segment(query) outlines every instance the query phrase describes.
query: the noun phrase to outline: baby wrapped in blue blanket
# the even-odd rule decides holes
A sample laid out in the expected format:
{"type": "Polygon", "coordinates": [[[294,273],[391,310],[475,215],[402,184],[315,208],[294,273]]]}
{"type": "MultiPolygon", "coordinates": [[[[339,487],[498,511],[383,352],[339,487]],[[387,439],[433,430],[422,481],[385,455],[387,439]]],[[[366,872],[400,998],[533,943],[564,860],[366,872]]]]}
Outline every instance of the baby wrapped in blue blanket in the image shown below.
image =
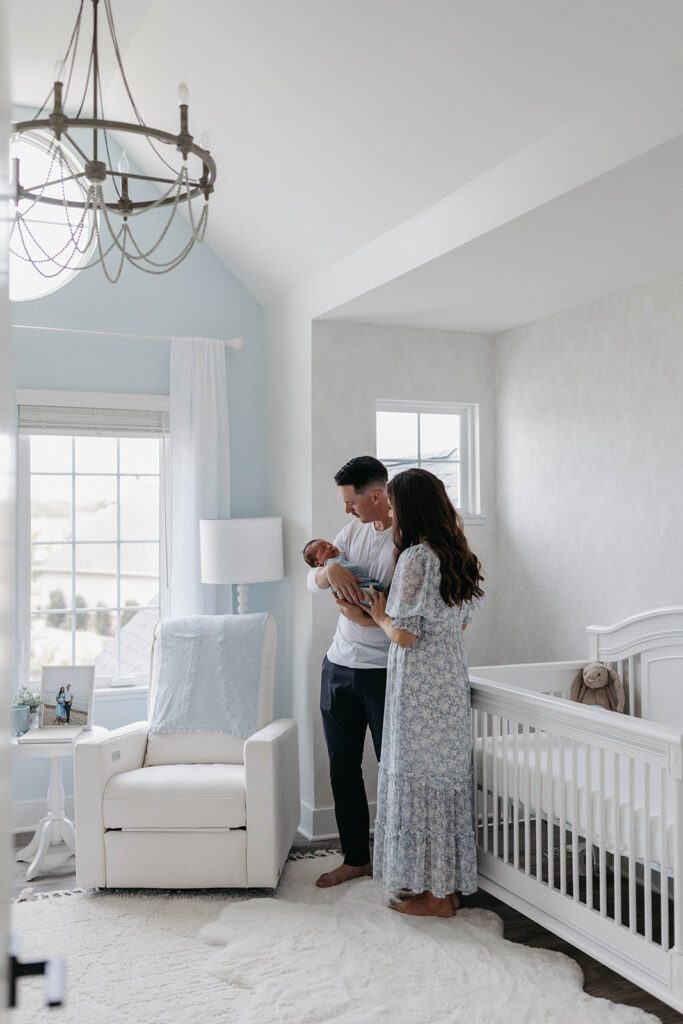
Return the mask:
{"type": "MultiPolygon", "coordinates": [[[[337,562],[344,567],[350,570],[358,580],[361,589],[368,589],[373,586],[379,593],[385,589],[382,583],[378,580],[368,576],[360,565],[346,561],[340,555],[339,549],[329,541],[321,539],[313,539],[306,544],[303,550],[304,559],[309,566],[316,568],[323,566],[332,561],[337,562]]],[[[369,602],[361,602],[365,607],[369,607],[369,602]]]]}

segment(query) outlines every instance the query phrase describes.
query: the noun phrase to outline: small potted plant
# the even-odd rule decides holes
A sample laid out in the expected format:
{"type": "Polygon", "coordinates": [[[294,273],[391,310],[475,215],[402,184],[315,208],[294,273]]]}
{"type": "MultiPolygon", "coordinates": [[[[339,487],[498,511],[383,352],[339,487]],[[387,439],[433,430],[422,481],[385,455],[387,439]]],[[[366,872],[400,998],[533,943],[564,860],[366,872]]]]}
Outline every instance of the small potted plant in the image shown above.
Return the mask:
{"type": "Polygon", "coordinates": [[[22,686],[14,696],[13,702],[14,706],[28,706],[30,715],[30,724],[32,728],[37,725],[37,718],[41,700],[41,695],[40,691],[32,690],[27,686],[22,686]]]}

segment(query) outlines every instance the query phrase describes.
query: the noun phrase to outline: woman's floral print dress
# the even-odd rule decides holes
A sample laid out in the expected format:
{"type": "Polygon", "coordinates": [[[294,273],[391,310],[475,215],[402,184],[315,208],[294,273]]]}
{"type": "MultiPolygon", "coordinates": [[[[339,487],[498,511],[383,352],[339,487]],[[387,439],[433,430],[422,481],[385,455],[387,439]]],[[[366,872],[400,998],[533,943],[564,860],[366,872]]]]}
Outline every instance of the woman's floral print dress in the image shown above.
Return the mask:
{"type": "Polygon", "coordinates": [[[477,889],[476,845],[473,827],[472,746],[470,689],[462,626],[468,623],[473,604],[447,606],[440,595],[441,572],[438,556],[423,542],[404,551],[398,559],[386,610],[395,627],[417,634],[418,641],[407,649],[392,643],[390,647],[374,845],[374,876],[381,879],[387,892],[408,889],[418,893],[428,890],[439,898],[454,892],[469,894],[477,889]]]}

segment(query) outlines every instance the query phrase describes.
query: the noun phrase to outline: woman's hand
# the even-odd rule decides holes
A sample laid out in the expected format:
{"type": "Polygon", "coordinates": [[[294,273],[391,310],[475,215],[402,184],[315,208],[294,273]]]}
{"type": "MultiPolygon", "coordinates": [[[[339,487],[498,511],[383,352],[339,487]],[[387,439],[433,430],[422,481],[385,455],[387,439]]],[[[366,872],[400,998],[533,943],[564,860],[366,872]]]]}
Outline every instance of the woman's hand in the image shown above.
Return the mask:
{"type": "Polygon", "coordinates": [[[388,617],[386,613],[387,598],[385,592],[378,592],[373,586],[365,590],[366,598],[369,604],[368,613],[377,625],[382,626],[385,621],[388,617]]]}
{"type": "Polygon", "coordinates": [[[392,618],[386,613],[387,597],[385,592],[379,592],[371,587],[364,591],[369,604],[368,614],[376,624],[382,628],[389,640],[403,648],[412,647],[418,640],[417,635],[406,630],[394,627],[392,618]]]}

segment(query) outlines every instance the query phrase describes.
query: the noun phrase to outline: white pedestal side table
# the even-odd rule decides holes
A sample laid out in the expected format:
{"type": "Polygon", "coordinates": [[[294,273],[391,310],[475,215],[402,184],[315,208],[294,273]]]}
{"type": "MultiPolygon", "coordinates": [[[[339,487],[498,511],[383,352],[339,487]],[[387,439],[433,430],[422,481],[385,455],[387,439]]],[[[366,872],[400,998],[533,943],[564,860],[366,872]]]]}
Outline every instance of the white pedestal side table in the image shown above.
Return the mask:
{"type": "Polygon", "coordinates": [[[19,743],[17,737],[11,737],[13,753],[23,757],[36,758],[50,758],[50,772],[47,796],[47,813],[39,822],[33,837],[27,846],[16,853],[15,860],[30,863],[26,873],[26,880],[32,880],[39,873],[52,844],[64,843],[67,851],[64,860],[75,854],[75,831],[73,822],[65,815],[65,794],[62,777],[62,762],[65,757],[73,756],[74,746],[82,736],[87,736],[93,733],[103,733],[109,731],[103,727],[95,726],[90,730],[82,733],[72,742],[60,741],[41,743],[19,743]]]}

